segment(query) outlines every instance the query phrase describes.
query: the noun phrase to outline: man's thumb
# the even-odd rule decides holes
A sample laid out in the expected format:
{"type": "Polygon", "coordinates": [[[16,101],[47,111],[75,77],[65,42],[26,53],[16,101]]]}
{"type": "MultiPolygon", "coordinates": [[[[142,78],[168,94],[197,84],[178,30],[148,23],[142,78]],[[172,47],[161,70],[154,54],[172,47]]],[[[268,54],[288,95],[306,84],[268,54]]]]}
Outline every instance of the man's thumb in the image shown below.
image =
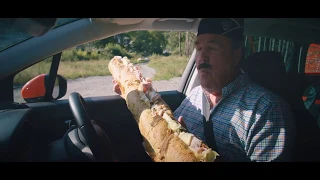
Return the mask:
{"type": "Polygon", "coordinates": [[[178,119],[178,121],[183,127],[187,129],[187,127],[184,121],[182,116],[181,115],[178,119]]]}

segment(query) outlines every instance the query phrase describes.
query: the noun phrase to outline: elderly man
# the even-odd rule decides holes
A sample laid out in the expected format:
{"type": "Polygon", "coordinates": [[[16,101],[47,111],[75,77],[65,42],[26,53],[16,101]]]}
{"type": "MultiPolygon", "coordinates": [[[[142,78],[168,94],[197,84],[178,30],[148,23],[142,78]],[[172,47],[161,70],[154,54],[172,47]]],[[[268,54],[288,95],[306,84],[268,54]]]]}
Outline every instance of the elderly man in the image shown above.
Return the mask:
{"type": "MultiPolygon", "coordinates": [[[[250,81],[246,75],[241,70],[239,63],[243,56],[242,51],[244,43],[243,24],[243,19],[229,18],[211,18],[202,20],[199,25],[197,37],[195,42],[196,50],[196,66],[199,73],[200,85],[192,90],[189,96],[184,99],[182,103],[174,112],[175,116],[189,131],[204,141],[212,148],[218,152],[223,161],[291,161],[293,142],[295,132],[294,123],[289,105],[270,91],[250,81]]],[[[115,91],[118,92],[117,85],[115,82],[115,91]]]]}

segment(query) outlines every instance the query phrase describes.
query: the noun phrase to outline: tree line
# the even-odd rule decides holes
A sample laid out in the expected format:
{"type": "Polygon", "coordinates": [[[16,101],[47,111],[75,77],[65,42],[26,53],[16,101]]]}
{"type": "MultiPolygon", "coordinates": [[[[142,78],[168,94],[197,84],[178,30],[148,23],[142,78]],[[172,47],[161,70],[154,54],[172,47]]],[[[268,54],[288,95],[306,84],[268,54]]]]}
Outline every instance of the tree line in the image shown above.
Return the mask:
{"type": "Polygon", "coordinates": [[[170,31],[133,31],[131,32],[123,33],[111,37],[96,41],[85,44],[77,47],[84,50],[85,49],[95,48],[96,49],[104,49],[110,44],[114,45],[116,44],[127,51],[127,52],[140,54],[147,57],[154,54],[161,55],[172,55],[170,54],[179,55],[183,55],[190,56],[194,48],[193,44],[196,36],[196,34],[192,32],[170,31]]]}

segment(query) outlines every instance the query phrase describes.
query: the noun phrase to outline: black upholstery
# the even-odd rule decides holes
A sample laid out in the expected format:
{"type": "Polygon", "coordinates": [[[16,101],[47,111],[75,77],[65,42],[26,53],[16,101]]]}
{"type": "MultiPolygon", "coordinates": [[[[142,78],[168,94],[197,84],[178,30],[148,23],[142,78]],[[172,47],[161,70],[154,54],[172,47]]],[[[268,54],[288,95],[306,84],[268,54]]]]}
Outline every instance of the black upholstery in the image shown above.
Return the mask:
{"type": "MultiPolygon", "coordinates": [[[[281,53],[274,51],[264,51],[262,52],[258,52],[251,55],[246,58],[241,64],[241,68],[246,72],[247,72],[251,80],[264,87],[280,95],[280,96],[287,95],[284,98],[289,101],[293,98],[289,98],[287,92],[287,86],[290,82],[287,74],[281,53]]],[[[290,95],[297,93],[290,91],[290,95]]],[[[294,91],[298,91],[295,88],[294,91]]]]}
{"type": "Polygon", "coordinates": [[[84,153],[73,144],[68,135],[69,132],[78,127],[74,125],[67,130],[67,131],[63,137],[52,142],[48,144],[41,144],[34,147],[33,148],[28,154],[28,161],[31,162],[90,162],[89,158],[86,157],[84,153]]]}
{"type": "Polygon", "coordinates": [[[320,130],[315,119],[306,108],[302,99],[302,93],[305,87],[300,81],[298,75],[287,74],[282,54],[275,51],[265,51],[263,52],[257,52],[247,57],[240,65],[243,70],[248,73],[249,78],[254,82],[270,90],[279,95],[290,104],[297,127],[294,152],[294,161],[320,161],[320,130]]]}

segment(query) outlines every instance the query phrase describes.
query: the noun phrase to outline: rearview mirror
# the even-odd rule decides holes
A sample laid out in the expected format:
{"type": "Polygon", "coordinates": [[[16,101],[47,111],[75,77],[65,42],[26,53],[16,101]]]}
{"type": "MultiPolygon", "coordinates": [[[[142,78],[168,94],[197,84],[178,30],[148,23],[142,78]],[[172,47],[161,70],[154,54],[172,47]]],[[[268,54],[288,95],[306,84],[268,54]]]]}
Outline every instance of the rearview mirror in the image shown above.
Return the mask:
{"type": "MultiPolygon", "coordinates": [[[[36,102],[40,102],[44,101],[45,95],[48,88],[48,81],[49,75],[47,74],[42,74],[35,77],[26,83],[21,90],[21,95],[27,103],[36,102]]],[[[53,91],[51,98],[51,100],[56,100],[62,97],[66,94],[67,88],[67,83],[66,79],[62,76],[61,75],[57,75],[53,91]]]]}

